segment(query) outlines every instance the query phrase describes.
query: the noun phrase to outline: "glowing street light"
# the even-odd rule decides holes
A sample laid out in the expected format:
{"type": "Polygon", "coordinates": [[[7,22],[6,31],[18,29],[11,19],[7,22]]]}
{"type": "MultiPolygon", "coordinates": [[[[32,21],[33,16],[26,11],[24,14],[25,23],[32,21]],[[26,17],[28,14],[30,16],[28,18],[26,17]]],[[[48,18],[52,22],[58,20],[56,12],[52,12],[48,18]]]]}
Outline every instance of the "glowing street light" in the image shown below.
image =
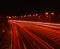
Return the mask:
{"type": "Polygon", "coordinates": [[[5,18],[10,18],[8,16],[5,18]]]}
{"type": "Polygon", "coordinates": [[[50,14],[47,12],[45,14],[49,21],[50,23],[51,18],[50,14]]]}
{"type": "Polygon", "coordinates": [[[16,16],[15,17],[16,19],[16,16]]]}
{"type": "Polygon", "coordinates": [[[45,15],[48,15],[50,13],[46,12],[45,15]]]}
{"type": "Polygon", "coordinates": [[[17,18],[19,17],[17,16],[16,16],[17,18]]]}
{"type": "Polygon", "coordinates": [[[26,15],[23,16],[26,17],[26,15]]]}
{"type": "Polygon", "coordinates": [[[24,17],[22,16],[21,16],[19,17],[24,17]]]}
{"type": "Polygon", "coordinates": [[[33,16],[35,16],[34,14],[33,16]]]}
{"type": "Polygon", "coordinates": [[[10,15],[8,18],[11,19],[10,15]]]}
{"type": "Polygon", "coordinates": [[[28,17],[31,17],[31,15],[28,15],[28,17]]]}
{"type": "Polygon", "coordinates": [[[30,15],[29,15],[27,16],[32,16],[30,15]]]}
{"type": "Polygon", "coordinates": [[[45,14],[47,18],[49,17],[49,13],[47,11],[45,14]]]}
{"type": "Polygon", "coordinates": [[[54,15],[53,11],[51,14],[52,15],[54,15]]]}
{"type": "Polygon", "coordinates": [[[11,17],[14,19],[14,16],[11,17]]]}
{"type": "Polygon", "coordinates": [[[35,15],[38,16],[38,14],[35,15]]]}

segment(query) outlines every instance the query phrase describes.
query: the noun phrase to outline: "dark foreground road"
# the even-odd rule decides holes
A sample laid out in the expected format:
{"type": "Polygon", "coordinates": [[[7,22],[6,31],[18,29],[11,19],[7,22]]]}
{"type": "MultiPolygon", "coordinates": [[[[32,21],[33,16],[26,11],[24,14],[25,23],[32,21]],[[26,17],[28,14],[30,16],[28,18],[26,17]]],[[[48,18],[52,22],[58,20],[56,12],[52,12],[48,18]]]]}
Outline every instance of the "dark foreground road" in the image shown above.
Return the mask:
{"type": "MultiPolygon", "coordinates": [[[[37,23],[25,22],[13,20],[9,20],[10,26],[11,24],[11,29],[9,33],[11,33],[11,42],[10,49],[60,49],[60,27],[59,29],[60,25],[59,23],[59,25],[57,24],[51,24],[41,23],[37,23]],[[38,24],[38,25],[37,26],[37,24],[38,24]],[[39,24],[40,24],[40,25],[39,26],[39,24]],[[49,27],[48,28],[48,26],[49,26],[49,27]]],[[[8,38],[9,38],[9,37],[8,36],[8,38]]]]}

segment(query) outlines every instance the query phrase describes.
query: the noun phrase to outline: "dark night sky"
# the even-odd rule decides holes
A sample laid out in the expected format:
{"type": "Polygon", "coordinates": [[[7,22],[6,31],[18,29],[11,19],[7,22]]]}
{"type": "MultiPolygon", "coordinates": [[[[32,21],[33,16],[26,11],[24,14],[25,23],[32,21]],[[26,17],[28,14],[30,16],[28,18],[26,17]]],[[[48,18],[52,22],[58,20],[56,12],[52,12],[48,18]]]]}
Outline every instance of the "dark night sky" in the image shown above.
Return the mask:
{"type": "Polygon", "coordinates": [[[38,14],[39,13],[47,11],[53,11],[59,13],[60,13],[60,5],[59,1],[54,1],[50,0],[49,2],[49,0],[43,1],[44,0],[38,1],[31,1],[27,0],[29,1],[25,1],[15,2],[9,2],[1,3],[0,6],[0,15],[19,15],[32,13],[36,13],[36,10],[38,14]]]}

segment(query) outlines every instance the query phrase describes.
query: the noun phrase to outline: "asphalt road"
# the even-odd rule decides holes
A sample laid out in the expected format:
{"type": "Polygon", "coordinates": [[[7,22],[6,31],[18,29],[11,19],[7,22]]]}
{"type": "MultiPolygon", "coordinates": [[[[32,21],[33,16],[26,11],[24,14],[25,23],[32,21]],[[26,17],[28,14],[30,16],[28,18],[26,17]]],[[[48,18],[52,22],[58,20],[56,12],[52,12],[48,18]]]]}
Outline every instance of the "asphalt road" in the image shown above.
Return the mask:
{"type": "MultiPolygon", "coordinates": [[[[11,35],[11,49],[59,49],[60,47],[60,24],[47,23],[41,22],[30,22],[24,21],[14,20],[10,20],[7,22],[9,22],[11,26],[11,31],[10,29],[11,33],[10,31],[11,35]]],[[[8,38],[9,38],[9,37],[8,36],[8,38]]]]}

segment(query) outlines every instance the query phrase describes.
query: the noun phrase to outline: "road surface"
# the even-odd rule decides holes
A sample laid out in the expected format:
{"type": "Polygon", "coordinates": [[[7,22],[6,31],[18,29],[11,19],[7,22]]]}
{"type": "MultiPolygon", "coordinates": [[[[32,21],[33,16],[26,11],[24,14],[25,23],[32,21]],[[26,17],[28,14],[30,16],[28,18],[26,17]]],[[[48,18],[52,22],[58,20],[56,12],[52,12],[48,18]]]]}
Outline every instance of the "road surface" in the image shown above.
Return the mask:
{"type": "Polygon", "coordinates": [[[60,47],[60,24],[49,23],[39,22],[34,22],[30,21],[32,22],[28,21],[24,21],[14,20],[9,20],[8,22],[10,23],[11,27],[11,33],[10,31],[11,35],[11,49],[59,49],[60,47]]]}

